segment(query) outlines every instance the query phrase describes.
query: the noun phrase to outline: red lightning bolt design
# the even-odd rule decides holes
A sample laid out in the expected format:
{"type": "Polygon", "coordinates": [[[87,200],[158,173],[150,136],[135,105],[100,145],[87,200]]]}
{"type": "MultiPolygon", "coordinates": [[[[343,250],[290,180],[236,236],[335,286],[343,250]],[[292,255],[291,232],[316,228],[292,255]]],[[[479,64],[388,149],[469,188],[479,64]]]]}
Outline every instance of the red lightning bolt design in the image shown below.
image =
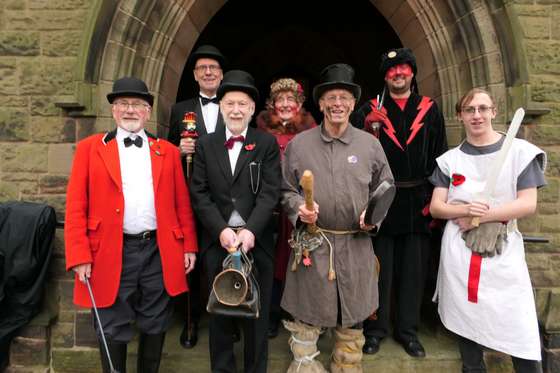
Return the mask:
{"type": "MultiPolygon", "coordinates": [[[[404,149],[397,139],[396,134],[394,127],[389,118],[387,118],[387,120],[384,124],[383,130],[387,135],[400,149],[404,151],[404,149]]],[[[371,100],[373,107],[377,107],[378,105],[377,99],[373,99],[371,100]]],[[[383,107],[382,110],[386,110],[383,107]]]]}
{"type": "Polygon", "coordinates": [[[424,123],[421,123],[429,109],[433,106],[433,101],[427,97],[423,97],[420,103],[417,108],[419,111],[417,115],[410,128],[411,132],[408,139],[406,143],[407,145],[411,143],[420,129],[423,127],[424,123]]]}

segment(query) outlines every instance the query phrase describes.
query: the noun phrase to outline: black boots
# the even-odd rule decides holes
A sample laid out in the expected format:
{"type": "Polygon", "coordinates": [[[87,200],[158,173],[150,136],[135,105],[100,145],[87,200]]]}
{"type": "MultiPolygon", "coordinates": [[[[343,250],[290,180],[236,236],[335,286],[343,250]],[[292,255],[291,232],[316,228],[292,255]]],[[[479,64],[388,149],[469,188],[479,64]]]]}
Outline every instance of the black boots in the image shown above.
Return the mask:
{"type": "MultiPolygon", "coordinates": [[[[160,334],[155,334],[151,335],[145,334],[140,334],[138,349],[137,372],[140,373],[157,373],[159,369],[164,341],[165,339],[165,332],[160,334]]],[[[125,373],[124,371],[119,373],[125,373]]]]}
{"type": "Polygon", "coordinates": [[[127,344],[123,343],[107,341],[107,345],[111,359],[114,371],[111,371],[109,362],[108,357],[102,342],[100,342],[100,351],[102,368],[104,373],[112,373],[116,372],[121,373],[126,373],[127,344]]]}

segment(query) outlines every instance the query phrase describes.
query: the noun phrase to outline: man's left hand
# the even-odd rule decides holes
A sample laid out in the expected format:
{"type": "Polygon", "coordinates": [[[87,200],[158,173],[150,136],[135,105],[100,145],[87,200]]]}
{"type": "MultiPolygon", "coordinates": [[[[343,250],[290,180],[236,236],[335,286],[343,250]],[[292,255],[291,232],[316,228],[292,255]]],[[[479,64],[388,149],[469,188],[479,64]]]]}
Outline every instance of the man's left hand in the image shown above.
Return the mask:
{"type": "Polygon", "coordinates": [[[185,253],[184,256],[185,273],[187,274],[191,272],[194,269],[196,260],[196,255],[193,253],[185,253]]]}
{"type": "Polygon", "coordinates": [[[254,246],[255,242],[255,237],[253,233],[249,230],[247,229],[241,229],[237,234],[238,240],[241,244],[241,246],[242,250],[246,253],[251,250],[254,246]]]}
{"type": "Polygon", "coordinates": [[[373,225],[370,225],[365,223],[365,214],[366,210],[364,210],[361,214],[359,220],[360,225],[360,229],[364,230],[365,231],[369,231],[375,228],[377,226],[373,225]]]}

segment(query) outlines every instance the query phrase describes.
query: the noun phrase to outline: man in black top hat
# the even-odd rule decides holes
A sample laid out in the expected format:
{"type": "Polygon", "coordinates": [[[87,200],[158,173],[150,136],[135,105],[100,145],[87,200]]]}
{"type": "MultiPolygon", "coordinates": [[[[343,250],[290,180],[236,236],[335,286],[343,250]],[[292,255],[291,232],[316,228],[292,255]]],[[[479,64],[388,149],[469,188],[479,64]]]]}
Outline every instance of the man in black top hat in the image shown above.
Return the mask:
{"type": "MultiPolygon", "coordinates": [[[[135,78],[122,78],[115,81],[112,92],[107,95],[117,127],[113,131],[88,137],[77,144],[74,161],[68,185],[65,226],[66,268],[75,272],[74,303],[84,307],[92,307],[85,281],[89,279],[114,367],[120,372],[126,372],[127,345],[134,335],[133,322],[141,333],[138,346],[137,372],[154,373],[158,371],[165,333],[170,325],[172,313],[172,297],[188,290],[185,273],[192,271],[196,260],[197,240],[188,191],[184,179],[177,147],[145,131],[144,127],[151,115],[153,99],[144,82],[135,78]]],[[[103,371],[108,373],[110,369],[106,351],[101,350],[103,371]]]]}
{"type": "Polygon", "coordinates": [[[221,112],[226,127],[198,140],[193,165],[193,174],[191,182],[191,194],[194,208],[201,225],[200,239],[201,255],[211,288],[215,277],[222,269],[222,263],[231,248],[238,248],[252,255],[257,280],[260,290],[260,312],[257,319],[241,319],[211,314],[209,336],[212,372],[236,372],[232,334],[236,323],[240,323],[244,338],[244,372],[266,372],[267,367],[268,345],[267,333],[273,273],[274,228],[271,221],[272,213],[278,202],[281,178],[279,148],[273,135],[249,127],[258,97],[258,93],[251,75],[241,70],[233,70],[226,73],[217,93],[221,112]]]}
{"type": "Polygon", "coordinates": [[[281,306],[295,317],[296,322],[284,324],[292,332],[291,347],[294,357],[291,371],[295,371],[301,363],[304,372],[324,371],[319,362],[313,359],[318,353],[315,346],[321,327],[336,327],[335,336],[336,341],[332,355],[331,372],[361,371],[362,348],[364,341],[361,322],[377,308],[377,273],[372,244],[367,231],[379,226],[380,220],[368,225],[364,220],[366,208],[376,189],[384,181],[392,185],[392,176],[382,148],[376,139],[353,127],[349,122],[349,118],[360,95],[361,89],[354,81],[354,70],[347,64],[333,64],[323,70],[320,83],[313,89],[313,97],[324,115],[322,125],[300,133],[287,146],[282,164],[283,173],[282,204],[288,217],[301,235],[297,234],[290,259],[291,270],[287,270],[285,287],[281,306]],[[315,206],[312,210],[306,207],[299,182],[304,170],[310,170],[314,176],[313,195],[315,206]],[[320,233],[314,236],[314,240],[323,240],[317,244],[297,237],[304,237],[301,229],[307,229],[301,223],[316,224],[320,233]]]}
{"type": "MultiPolygon", "coordinates": [[[[225,63],[225,58],[217,48],[211,45],[202,45],[191,54],[188,64],[193,68],[194,79],[199,87],[199,96],[176,103],[171,110],[168,139],[172,143],[179,147],[183,158],[183,166],[185,177],[189,183],[189,176],[192,160],[194,156],[196,140],[217,130],[223,130],[224,126],[223,119],[219,111],[218,102],[216,95],[217,90],[223,77],[223,70],[225,63]],[[187,130],[187,121],[194,123],[194,127],[187,130]]],[[[198,266],[189,276],[189,281],[192,285],[190,291],[187,295],[187,314],[180,340],[181,345],[186,348],[193,348],[198,340],[198,325],[203,308],[200,291],[200,282],[201,274],[198,266]]]]}
{"type": "Polygon", "coordinates": [[[430,250],[430,226],[431,218],[426,207],[430,201],[432,186],[426,181],[436,166],[435,159],[447,150],[444,119],[436,104],[430,97],[417,95],[416,78],[417,70],[416,59],[409,48],[391,49],[381,57],[380,71],[385,81],[385,87],[382,95],[367,102],[353,114],[353,124],[368,131],[378,138],[386,154],[395,179],[397,193],[383,225],[375,239],[374,247],[381,264],[379,287],[380,303],[376,315],[365,321],[364,330],[366,341],[363,352],[373,354],[379,350],[380,341],[389,334],[391,291],[395,283],[396,305],[396,316],[393,331],[395,340],[402,344],[407,353],[414,357],[425,357],[425,351],[417,336],[421,304],[430,250]]]}

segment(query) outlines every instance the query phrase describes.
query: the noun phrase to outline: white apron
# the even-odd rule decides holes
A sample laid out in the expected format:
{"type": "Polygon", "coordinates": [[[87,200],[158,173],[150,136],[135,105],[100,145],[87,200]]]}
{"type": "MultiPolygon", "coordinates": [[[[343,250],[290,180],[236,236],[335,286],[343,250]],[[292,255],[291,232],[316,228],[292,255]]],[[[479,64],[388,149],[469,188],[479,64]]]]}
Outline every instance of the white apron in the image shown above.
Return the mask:
{"type": "MultiPolygon", "coordinates": [[[[533,291],[526,262],[522,237],[514,221],[508,223],[508,239],[502,254],[489,258],[472,258],[472,251],[467,248],[457,225],[448,220],[443,236],[436,291],[433,301],[439,301],[438,310],[442,321],[445,327],[455,333],[489,348],[520,358],[532,360],[541,360],[540,340],[533,291]]],[[[487,171],[498,152],[479,155],[470,155],[463,152],[457,147],[447,152],[437,159],[438,166],[450,179],[454,173],[465,176],[465,182],[457,186],[449,185],[448,202],[470,203],[475,194],[483,190],[487,171]]],[[[515,199],[517,179],[519,175],[537,154],[543,154],[544,164],[547,160],[542,150],[523,140],[515,139],[500,173],[494,194],[490,204],[496,206],[515,199]]]]}

